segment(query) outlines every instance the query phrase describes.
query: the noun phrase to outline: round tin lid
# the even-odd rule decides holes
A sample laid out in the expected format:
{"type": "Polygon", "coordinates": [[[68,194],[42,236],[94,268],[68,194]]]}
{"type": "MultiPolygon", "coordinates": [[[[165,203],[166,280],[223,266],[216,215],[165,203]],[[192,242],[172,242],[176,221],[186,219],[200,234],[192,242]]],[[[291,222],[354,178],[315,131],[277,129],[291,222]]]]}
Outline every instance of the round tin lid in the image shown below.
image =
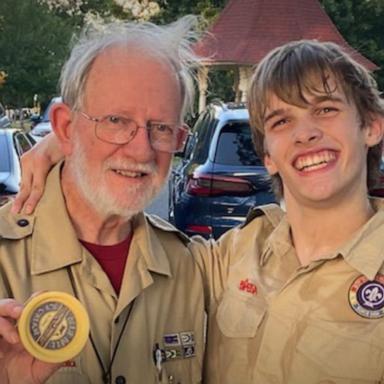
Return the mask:
{"type": "Polygon", "coordinates": [[[48,291],[34,297],[27,302],[25,307],[18,322],[18,328],[21,341],[27,351],[37,359],[45,362],[54,363],[64,362],[71,359],[79,354],[87,341],[89,332],[89,319],[86,311],[82,304],[74,297],[64,292],[48,291]]]}

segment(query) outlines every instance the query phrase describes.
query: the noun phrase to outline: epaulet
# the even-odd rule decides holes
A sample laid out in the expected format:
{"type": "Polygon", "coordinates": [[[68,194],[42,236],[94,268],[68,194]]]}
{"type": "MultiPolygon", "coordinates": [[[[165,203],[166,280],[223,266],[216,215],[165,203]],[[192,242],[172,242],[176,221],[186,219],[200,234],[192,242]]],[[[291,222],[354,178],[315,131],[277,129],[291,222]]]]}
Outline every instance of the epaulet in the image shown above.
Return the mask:
{"type": "Polygon", "coordinates": [[[167,221],[154,214],[145,214],[145,216],[150,224],[154,227],[163,231],[173,233],[181,239],[184,244],[188,244],[190,242],[190,238],[167,221]]]}
{"type": "Polygon", "coordinates": [[[284,212],[279,205],[275,204],[266,204],[268,205],[259,206],[251,208],[247,215],[246,219],[244,223],[240,225],[240,228],[243,228],[255,219],[259,217],[266,216],[273,226],[276,227],[280,221],[284,214],[284,212]]]}
{"type": "Polygon", "coordinates": [[[34,216],[32,215],[15,214],[11,213],[11,203],[8,203],[0,208],[0,238],[6,239],[10,239],[15,240],[24,238],[32,234],[34,225],[34,216]]]}

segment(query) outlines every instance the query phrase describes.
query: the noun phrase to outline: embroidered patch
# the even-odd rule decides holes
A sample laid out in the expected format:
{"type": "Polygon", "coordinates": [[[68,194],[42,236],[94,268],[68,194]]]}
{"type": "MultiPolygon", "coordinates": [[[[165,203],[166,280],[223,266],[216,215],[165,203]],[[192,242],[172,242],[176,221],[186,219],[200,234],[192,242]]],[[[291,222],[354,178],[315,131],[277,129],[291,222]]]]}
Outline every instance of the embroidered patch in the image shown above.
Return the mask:
{"type": "Polygon", "coordinates": [[[179,346],[181,345],[180,336],[178,333],[172,333],[174,334],[170,334],[164,335],[163,339],[164,341],[164,346],[166,347],[179,346]]]}
{"type": "Polygon", "coordinates": [[[194,338],[194,334],[191,330],[190,332],[181,332],[180,334],[181,342],[183,346],[190,345],[194,345],[195,343],[194,338]]]}
{"type": "Polygon", "coordinates": [[[249,293],[255,295],[257,294],[257,288],[255,284],[249,281],[248,277],[247,279],[243,280],[240,281],[239,288],[242,291],[248,292],[249,293]]]}
{"type": "Polygon", "coordinates": [[[165,360],[170,360],[179,359],[183,357],[180,349],[165,349],[165,360]]]}
{"type": "MultiPolygon", "coordinates": [[[[164,349],[162,350],[164,361],[186,358],[195,357],[195,340],[193,331],[182,331],[184,332],[167,334],[163,336],[164,349]]],[[[158,347],[158,343],[156,346],[158,347]]]]}
{"type": "Polygon", "coordinates": [[[76,362],[73,360],[69,360],[65,362],[64,361],[63,367],[67,367],[72,368],[76,367],[76,362]]]}
{"type": "Polygon", "coordinates": [[[184,358],[188,358],[196,356],[195,355],[195,348],[192,344],[192,346],[187,346],[183,347],[183,354],[184,358]]]}
{"type": "Polygon", "coordinates": [[[363,275],[359,276],[352,284],[349,290],[349,301],[352,308],[359,315],[366,318],[375,319],[384,317],[384,275],[378,273],[374,280],[369,280],[363,275]]]}

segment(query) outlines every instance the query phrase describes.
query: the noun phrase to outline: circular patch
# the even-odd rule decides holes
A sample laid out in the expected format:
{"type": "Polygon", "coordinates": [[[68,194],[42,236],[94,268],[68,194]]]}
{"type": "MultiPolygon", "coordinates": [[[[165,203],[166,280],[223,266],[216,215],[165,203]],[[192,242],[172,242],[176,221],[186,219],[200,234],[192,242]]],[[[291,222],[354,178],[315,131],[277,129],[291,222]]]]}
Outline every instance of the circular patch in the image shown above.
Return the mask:
{"type": "Polygon", "coordinates": [[[356,313],[363,317],[373,319],[384,317],[384,275],[379,274],[375,276],[375,280],[369,280],[363,275],[359,276],[352,284],[349,290],[349,301],[352,308],[356,313]]]}
{"type": "Polygon", "coordinates": [[[39,306],[32,312],[30,320],[30,332],[33,340],[38,344],[48,350],[56,350],[64,347],[72,341],[76,333],[76,329],[77,329],[75,316],[71,309],[62,303],[50,301],[39,306]]]}
{"type": "Polygon", "coordinates": [[[54,363],[64,362],[73,358],[82,350],[88,338],[89,328],[89,321],[87,313],[81,303],[71,295],[61,292],[45,292],[35,297],[28,301],[24,309],[18,322],[18,326],[20,338],[26,350],[33,356],[42,361],[54,363]]]}

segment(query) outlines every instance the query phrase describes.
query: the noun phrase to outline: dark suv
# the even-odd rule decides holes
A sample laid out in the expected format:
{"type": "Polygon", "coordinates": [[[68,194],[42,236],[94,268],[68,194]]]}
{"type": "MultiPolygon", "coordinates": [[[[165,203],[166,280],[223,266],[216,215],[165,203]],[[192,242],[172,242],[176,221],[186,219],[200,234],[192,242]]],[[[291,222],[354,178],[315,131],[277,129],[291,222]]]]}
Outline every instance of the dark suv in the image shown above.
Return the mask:
{"type": "Polygon", "coordinates": [[[270,178],[264,166],[254,151],[250,132],[248,112],[244,105],[227,104],[217,102],[210,105],[197,119],[180,160],[173,168],[170,183],[169,220],[175,224],[177,228],[190,235],[195,234],[216,238],[232,227],[243,222],[247,213],[251,207],[275,201],[270,184],[270,178]]]}

